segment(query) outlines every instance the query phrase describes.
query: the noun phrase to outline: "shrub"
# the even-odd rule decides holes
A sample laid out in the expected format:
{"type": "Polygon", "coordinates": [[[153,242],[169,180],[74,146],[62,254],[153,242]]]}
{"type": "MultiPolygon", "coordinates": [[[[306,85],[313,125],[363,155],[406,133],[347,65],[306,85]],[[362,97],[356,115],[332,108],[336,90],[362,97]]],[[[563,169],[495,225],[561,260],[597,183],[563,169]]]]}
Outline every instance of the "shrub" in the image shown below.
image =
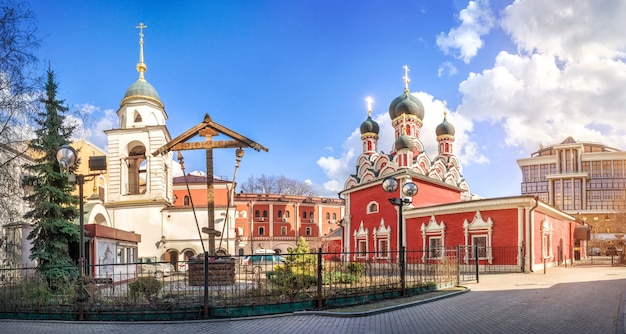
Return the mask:
{"type": "Polygon", "coordinates": [[[276,270],[267,273],[268,280],[275,284],[278,288],[281,294],[287,295],[292,302],[294,298],[300,291],[305,290],[315,285],[317,282],[316,276],[305,274],[295,273],[288,268],[284,267],[281,267],[276,270]]]}
{"type": "Polygon", "coordinates": [[[136,299],[143,295],[149,302],[158,294],[162,287],[162,283],[157,279],[153,277],[141,277],[129,284],[128,284],[130,291],[131,298],[136,299]]]}
{"type": "Polygon", "coordinates": [[[353,275],[357,277],[361,277],[363,274],[365,269],[362,263],[356,262],[351,262],[347,265],[347,269],[348,273],[353,275]]]}
{"type": "Polygon", "coordinates": [[[358,278],[354,275],[349,273],[335,272],[327,272],[329,273],[325,273],[322,279],[323,280],[323,284],[347,284],[354,283],[358,281],[358,278]]]}

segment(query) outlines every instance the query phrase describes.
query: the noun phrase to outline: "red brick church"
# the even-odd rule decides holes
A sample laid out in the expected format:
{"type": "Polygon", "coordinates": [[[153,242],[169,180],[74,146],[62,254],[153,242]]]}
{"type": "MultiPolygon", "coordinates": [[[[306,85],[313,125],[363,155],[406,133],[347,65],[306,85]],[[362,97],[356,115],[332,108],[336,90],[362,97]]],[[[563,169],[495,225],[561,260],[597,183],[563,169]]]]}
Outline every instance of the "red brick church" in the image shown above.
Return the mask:
{"type": "Polygon", "coordinates": [[[587,228],[572,216],[532,196],[517,196],[483,199],[472,194],[468,184],[461,174],[460,163],[454,153],[455,127],[448,121],[444,106],[443,121],[438,125],[434,134],[420,133],[425,111],[420,100],[409,92],[406,74],[404,92],[389,104],[389,114],[395,135],[395,142],[390,153],[378,152],[379,124],[372,119],[370,105],[367,118],[360,127],[363,150],[357,160],[356,173],[349,177],[340,195],[346,199],[346,215],[343,222],[342,250],[351,254],[349,261],[395,261],[395,253],[402,245],[408,250],[424,251],[417,261],[426,263],[441,256],[441,250],[447,247],[466,246],[477,246],[480,264],[502,264],[522,267],[527,272],[537,270],[545,264],[549,266],[585,253],[587,228]],[[438,140],[438,154],[433,158],[427,156],[421,138],[438,140]],[[518,247],[520,256],[500,258],[493,250],[499,247],[518,247]]]}

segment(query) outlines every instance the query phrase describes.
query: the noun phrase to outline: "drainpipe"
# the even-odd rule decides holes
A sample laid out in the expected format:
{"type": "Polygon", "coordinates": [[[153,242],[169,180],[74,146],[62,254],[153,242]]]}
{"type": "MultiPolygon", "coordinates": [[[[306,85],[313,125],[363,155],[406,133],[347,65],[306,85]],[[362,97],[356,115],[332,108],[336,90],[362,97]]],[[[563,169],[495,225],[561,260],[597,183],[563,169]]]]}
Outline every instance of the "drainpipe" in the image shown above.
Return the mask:
{"type": "Polygon", "coordinates": [[[534,260],[533,256],[534,236],[534,231],[532,221],[532,217],[534,210],[538,207],[539,201],[538,196],[533,196],[534,201],[535,199],[535,204],[530,208],[528,212],[527,227],[527,233],[529,236],[526,241],[528,247],[529,263],[529,271],[533,273],[533,268],[534,260]]]}

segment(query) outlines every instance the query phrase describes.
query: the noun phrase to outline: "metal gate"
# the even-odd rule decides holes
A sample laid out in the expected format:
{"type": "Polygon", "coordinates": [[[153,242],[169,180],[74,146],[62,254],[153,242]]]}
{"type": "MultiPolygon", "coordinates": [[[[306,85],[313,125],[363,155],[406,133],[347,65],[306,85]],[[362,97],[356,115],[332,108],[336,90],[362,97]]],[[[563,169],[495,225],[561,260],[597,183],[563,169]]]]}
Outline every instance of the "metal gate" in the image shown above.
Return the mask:
{"type": "Polygon", "coordinates": [[[476,245],[457,245],[455,252],[455,259],[458,265],[458,278],[459,284],[470,282],[479,282],[479,276],[482,274],[508,273],[514,273],[523,272],[524,264],[523,247],[480,247],[476,245]]]}

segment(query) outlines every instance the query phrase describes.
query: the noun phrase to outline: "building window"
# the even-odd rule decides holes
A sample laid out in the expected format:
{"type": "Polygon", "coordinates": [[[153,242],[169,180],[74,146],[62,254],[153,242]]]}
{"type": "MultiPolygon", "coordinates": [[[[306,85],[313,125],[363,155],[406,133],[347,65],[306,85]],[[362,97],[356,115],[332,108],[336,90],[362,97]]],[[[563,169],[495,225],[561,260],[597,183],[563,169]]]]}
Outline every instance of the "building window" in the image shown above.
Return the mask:
{"type": "Polygon", "coordinates": [[[378,240],[378,257],[383,258],[388,258],[389,256],[389,240],[387,239],[382,239],[378,240]]]}
{"type": "Polygon", "coordinates": [[[367,241],[365,240],[359,240],[358,243],[358,257],[362,257],[363,258],[367,256],[367,241]]]}
{"type": "Polygon", "coordinates": [[[335,220],[336,220],[337,215],[335,214],[337,213],[333,213],[332,215],[332,219],[335,220]]]}
{"type": "Polygon", "coordinates": [[[289,211],[285,211],[285,218],[290,218],[290,212],[289,211]]]}
{"type": "Polygon", "coordinates": [[[307,218],[307,214],[305,210],[302,214],[302,218],[306,219],[307,218]]]}
{"type": "Polygon", "coordinates": [[[268,211],[267,210],[263,210],[263,217],[267,218],[268,216],[268,211]]]}
{"type": "Polygon", "coordinates": [[[473,236],[472,237],[472,246],[473,246],[471,251],[472,257],[474,260],[476,257],[476,253],[474,252],[478,251],[478,258],[481,259],[486,259],[487,257],[487,236],[485,235],[475,235],[473,236]]]}
{"type": "Polygon", "coordinates": [[[255,216],[256,218],[260,217],[260,211],[259,210],[255,210],[255,216]]]}
{"type": "Polygon", "coordinates": [[[378,212],[378,204],[375,202],[370,202],[367,207],[367,213],[373,213],[378,212]]]}
{"type": "Polygon", "coordinates": [[[438,236],[436,237],[429,237],[428,256],[428,257],[432,259],[435,258],[440,258],[442,254],[442,238],[438,236]]]}
{"type": "Polygon", "coordinates": [[[265,231],[265,228],[264,227],[260,227],[258,228],[259,234],[259,235],[263,236],[265,231]]]}
{"type": "Polygon", "coordinates": [[[282,218],[283,214],[281,210],[279,210],[277,214],[278,216],[278,218],[282,218]]]}
{"type": "Polygon", "coordinates": [[[309,227],[307,227],[305,231],[305,234],[308,236],[312,235],[311,234],[311,228],[309,227]]]}
{"type": "Polygon", "coordinates": [[[189,206],[190,204],[190,200],[189,196],[185,195],[187,196],[184,196],[184,198],[183,202],[184,206],[189,206]]]}
{"type": "Polygon", "coordinates": [[[309,218],[312,219],[314,219],[314,213],[311,211],[309,214],[309,218]]]}
{"type": "Polygon", "coordinates": [[[330,213],[327,212],[326,215],[326,219],[330,219],[330,213]]]}

